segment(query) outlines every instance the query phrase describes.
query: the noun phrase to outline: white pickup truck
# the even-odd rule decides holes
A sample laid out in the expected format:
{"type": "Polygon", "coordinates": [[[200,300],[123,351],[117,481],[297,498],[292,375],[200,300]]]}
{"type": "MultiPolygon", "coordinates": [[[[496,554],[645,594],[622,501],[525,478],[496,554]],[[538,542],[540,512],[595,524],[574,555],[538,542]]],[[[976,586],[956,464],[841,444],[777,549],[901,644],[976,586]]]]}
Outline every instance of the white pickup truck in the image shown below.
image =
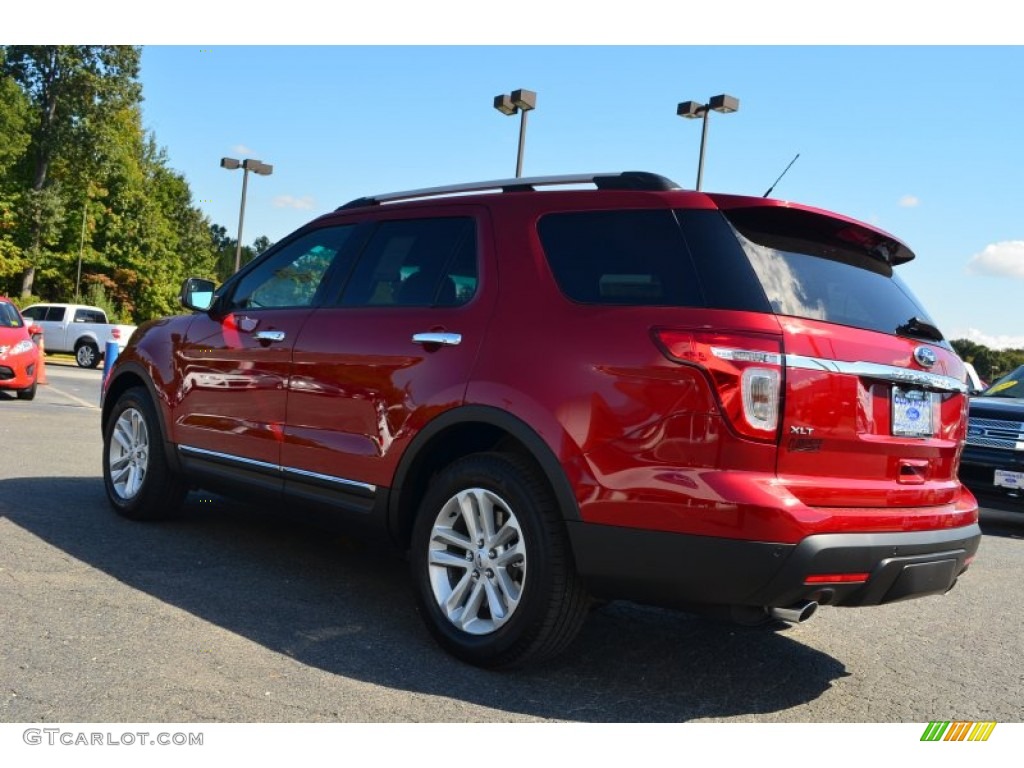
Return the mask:
{"type": "Polygon", "coordinates": [[[137,326],[109,324],[104,310],[94,306],[71,304],[48,303],[31,305],[22,310],[21,315],[42,327],[46,352],[73,353],[79,366],[85,368],[95,368],[102,359],[107,342],[112,339],[118,343],[120,352],[125,346],[137,326]]]}

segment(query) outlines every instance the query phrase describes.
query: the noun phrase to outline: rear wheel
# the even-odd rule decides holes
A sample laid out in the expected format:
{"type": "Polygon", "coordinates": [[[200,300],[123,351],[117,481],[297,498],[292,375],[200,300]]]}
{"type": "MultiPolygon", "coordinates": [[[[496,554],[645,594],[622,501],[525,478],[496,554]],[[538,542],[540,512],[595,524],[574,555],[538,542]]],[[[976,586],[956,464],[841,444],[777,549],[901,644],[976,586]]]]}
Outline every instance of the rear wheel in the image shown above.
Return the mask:
{"type": "Polygon", "coordinates": [[[155,409],[145,389],[138,387],[124,391],[114,406],[104,432],[103,463],[104,481],[108,499],[118,513],[130,519],[147,520],[167,518],[179,512],[187,488],[168,463],[159,422],[155,409]]]}
{"type": "Polygon", "coordinates": [[[549,658],[564,649],[576,636],[587,614],[589,599],[575,570],[563,524],[550,489],[527,460],[506,454],[476,454],[455,462],[439,475],[424,499],[414,526],[411,561],[420,611],[435,638],[446,650],[464,661],[484,667],[512,667],[549,658]]]}
{"type": "Polygon", "coordinates": [[[99,350],[96,344],[91,341],[85,341],[78,344],[75,349],[75,355],[77,366],[85,368],[96,368],[100,360],[99,350]]]}

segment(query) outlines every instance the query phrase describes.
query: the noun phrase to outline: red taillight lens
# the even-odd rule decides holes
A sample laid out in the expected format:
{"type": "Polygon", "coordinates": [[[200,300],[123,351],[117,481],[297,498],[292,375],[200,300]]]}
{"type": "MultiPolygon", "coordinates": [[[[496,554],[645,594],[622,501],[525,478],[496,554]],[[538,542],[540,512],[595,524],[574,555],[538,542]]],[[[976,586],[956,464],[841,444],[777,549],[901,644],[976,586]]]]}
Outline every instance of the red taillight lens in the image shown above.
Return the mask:
{"type": "Polygon", "coordinates": [[[111,335],[114,340],[119,340],[121,336],[121,330],[115,327],[111,329],[111,335]]]}
{"type": "Polygon", "coordinates": [[[707,371],[713,382],[724,413],[735,429],[744,436],[762,440],[776,440],[781,400],[783,363],[781,340],[777,337],[756,334],[722,333],[668,329],[656,329],[653,334],[655,342],[666,356],[673,361],[696,365],[707,371]]]}
{"type": "Polygon", "coordinates": [[[867,573],[839,573],[837,574],[819,574],[807,576],[804,583],[808,585],[817,584],[842,583],[855,583],[866,582],[871,574],[867,573]]]}

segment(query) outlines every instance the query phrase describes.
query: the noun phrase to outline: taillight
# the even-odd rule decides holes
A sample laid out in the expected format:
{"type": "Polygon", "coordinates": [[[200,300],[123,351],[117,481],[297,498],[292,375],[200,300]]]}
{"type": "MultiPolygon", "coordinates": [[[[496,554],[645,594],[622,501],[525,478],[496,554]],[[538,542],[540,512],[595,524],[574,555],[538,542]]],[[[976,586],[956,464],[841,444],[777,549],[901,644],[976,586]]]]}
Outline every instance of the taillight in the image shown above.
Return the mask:
{"type": "Polygon", "coordinates": [[[781,340],[777,337],[751,334],[656,329],[653,334],[655,342],[667,357],[676,362],[696,365],[707,371],[714,385],[724,413],[737,432],[749,438],[774,441],[777,435],[781,402],[783,361],[781,340]]]}
{"type": "Polygon", "coordinates": [[[119,340],[121,337],[121,329],[115,327],[111,329],[111,335],[114,340],[119,340]]]}

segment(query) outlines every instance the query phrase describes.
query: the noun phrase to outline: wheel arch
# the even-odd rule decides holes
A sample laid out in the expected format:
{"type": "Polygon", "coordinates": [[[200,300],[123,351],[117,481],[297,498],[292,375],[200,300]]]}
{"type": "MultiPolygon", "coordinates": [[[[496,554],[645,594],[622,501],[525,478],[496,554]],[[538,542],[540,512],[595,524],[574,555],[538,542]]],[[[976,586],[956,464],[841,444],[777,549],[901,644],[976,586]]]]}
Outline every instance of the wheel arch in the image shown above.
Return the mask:
{"type": "Polygon", "coordinates": [[[98,340],[95,336],[88,333],[84,333],[76,339],[72,347],[74,351],[84,344],[91,344],[96,347],[97,351],[103,354],[98,340]]]}
{"type": "Polygon", "coordinates": [[[404,453],[395,474],[389,496],[388,509],[388,529],[393,540],[403,549],[408,547],[418,504],[431,478],[444,467],[461,457],[475,453],[495,450],[519,454],[532,462],[549,486],[557,500],[563,520],[580,520],[579,507],[569,479],[562,464],[547,442],[529,425],[506,411],[489,406],[469,405],[448,411],[428,423],[417,435],[404,453]]]}
{"type": "Polygon", "coordinates": [[[101,434],[105,434],[112,409],[122,394],[132,388],[140,386],[147,391],[160,423],[161,439],[165,446],[168,461],[175,470],[179,469],[177,453],[171,440],[167,420],[166,405],[151,377],[143,367],[133,361],[121,365],[105,390],[103,397],[101,416],[101,434]]]}

